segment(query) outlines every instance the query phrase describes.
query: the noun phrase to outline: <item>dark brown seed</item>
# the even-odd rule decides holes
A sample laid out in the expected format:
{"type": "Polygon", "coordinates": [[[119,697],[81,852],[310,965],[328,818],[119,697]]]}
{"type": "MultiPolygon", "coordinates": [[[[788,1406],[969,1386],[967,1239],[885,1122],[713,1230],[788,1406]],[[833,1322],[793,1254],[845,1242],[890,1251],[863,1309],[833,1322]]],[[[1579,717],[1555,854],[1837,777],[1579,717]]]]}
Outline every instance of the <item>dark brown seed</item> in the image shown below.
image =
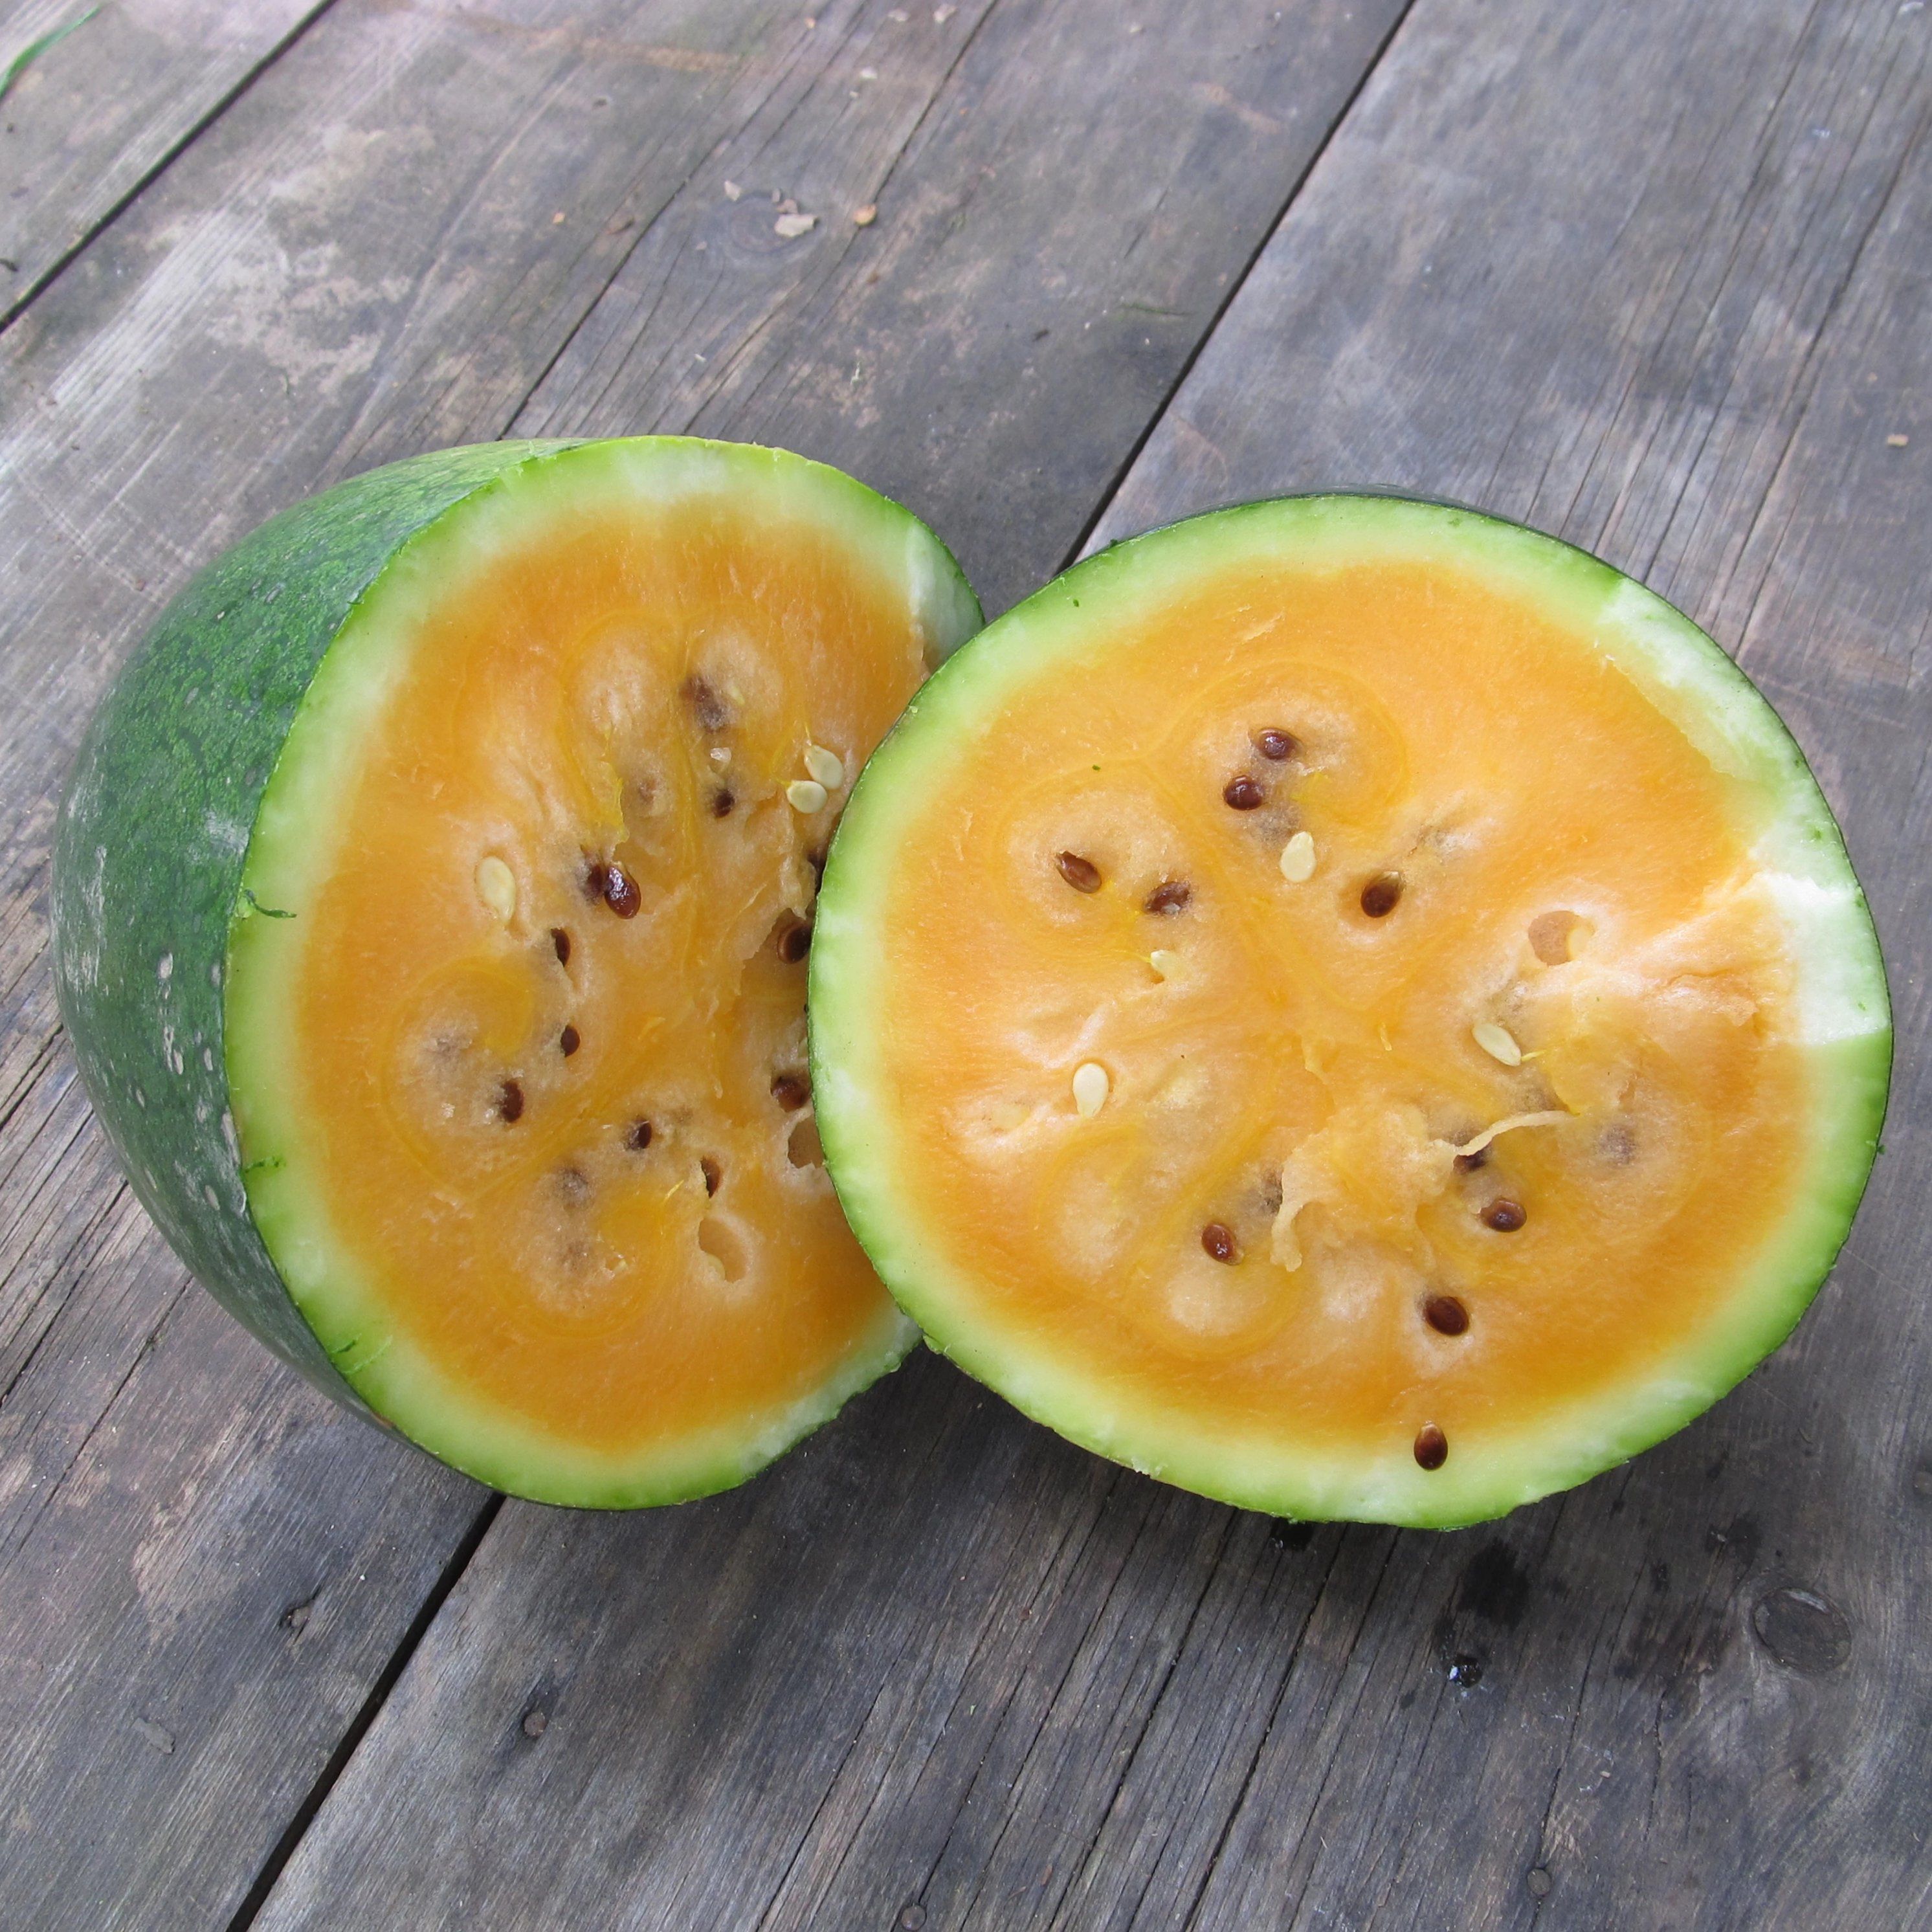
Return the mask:
{"type": "Polygon", "coordinates": [[[1241,774],[1230,780],[1224,789],[1223,800],[1231,808],[1246,812],[1257,808],[1265,802],[1266,790],[1261,782],[1250,775],[1241,774]]]}
{"type": "Polygon", "coordinates": [[[561,1031],[559,1039],[559,1045],[562,1054],[567,1058],[576,1054],[580,1045],[580,1036],[578,1029],[573,1025],[566,1024],[561,1031]]]}
{"type": "Polygon", "coordinates": [[[640,890],[622,866],[614,862],[604,868],[603,898],[610,910],[626,920],[636,916],[641,904],[640,890]]]}
{"type": "Polygon", "coordinates": [[[1419,1466],[1428,1472],[1441,1468],[1447,1460],[1448,1445],[1446,1436],[1438,1426],[1431,1424],[1424,1425],[1414,1438],[1414,1456],[1419,1466]]]}
{"type": "Polygon", "coordinates": [[[720,820],[730,816],[735,806],[735,796],[728,788],[721,788],[712,796],[710,806],[712,816],[720,820]]]}
{"type": "Polygon", "coordinates": [[[708,732],[722,730],[729,721],[729,708],[704,677],[694,673],[685,680],[682,693],[699,724],[708,732]]]}
{"type": "Polygon", "coordinates": [[[1086,858],[1067,850],[1058,854],[1055,863],[1063,880],[1077,891],[1089,894],[1097,892],[1101,888],[1103,879],[1098,867],[1086,858]]]}
{"type": "Polygon", "coordinates": [[[700,1165],[707,1196],[716,1196],[722,1180],[722,1167],[716,1159],[708,1156],[701,1158],[700,1165]]]}
{"type": "Polygon", "coordinates": [[[810,1096],[809,1078],[802,1073],[781,1072],[772,1078],[770,1090],[779,1104],[785,1111],[796,1111],[805,1106],[810,1096]]]}
{"type": "Polygon", "coordinates": [[[652,1124],[648,1119],[639,1119],[633,1123],[626,1132],[624,1144],[631,1150],[640,1152],[647,1148],[651,1143],[653,1131],[652,1124]]]}
{"type": "Polygon", "coordinates": [[[1154,888],[1144,902],[1144,909],[1150,914],[1161,914],[1178,913],[1185,908],[1191,899],[1191,886],[1184,880],[1167,880],[1154,888]]]}
{"type": "Polygon", "coordinates": [[[1253,742],[1262,756],[1270,761],[1280,762],[1292,758],[1300,748],[1298,742],[1293,734],[1284,730],[1270,728],[1258,732],[1253,742]]]}
{"type": "Polygon", "coordinates": [[[584,882],[584,896],[587,900],[595,902],[604,896],[608,868],[602,861],[587,860],[584,882]]]}
{"type": "Polygon", "coordinates": [[[506,1123],[514,1123],[520,1118],[524,1111],[525,1097],[520,1083],[514,1079],[506,1079],[500,1084],[498,1097],[498,1113],[506,1123]]]}
{"type": "Polygon", "coordinates": [[[1459,1336],[1466,1332],[1470,1321],[1466,1306],[1456,1297],[1447,1294],[1431,1295],[1424,1303],[1423,1311],[1425,1320],[1431,1328],[1444,1336],[1459,1336]]]}
{"type": "Polygon", "coordinates": [[[1399,874],[1384,872],[1370,880],[1362,889],[1360,902],[1363,912],[1370,918],[1379,919],[1387,916],[1396,906],[1402,893],[1402,883],[1399,874]]]}
{"type": "Polygon", "coordinates": [[[557,960],[560,964],[567,965],[571,956],[572,940],[568,931],[562,928],[550,928],[550,935],[557,960]]]}
{"type": "Polygon", "coordinates": [[[1496,1232],[1508,1233],[1517,1231],[1525,1225],[1526,1220],[1526,1210],[1520,1204],[1505,1198],[1498,1198],[1491,1202],[1484,1210],[1481,1217],[1486,1226],[1496,1232]]]}
{"type": "Polygon", "coordinates": [[[809,952],[813,928],[808,921],[794,920],[782,928],[777,939],[777,948],[780,958],[788,964],[797,964],[805,960],[809,952]]]}
{"type": "Polygon", "coordinates": [[[1239,1258],[1239,1247],[1233,1232],[1224,1224],[1213,1221],[1203,1227],[1201,1235],[1201,1243],[1204,1251],[1216,1262],[1232,1264],[1239,1258]]]}
{"type": "Polygon", "coordinates": [[[1479,1169],[1486,1164],[1490,1157],[1490,1148],[1485,1146],[1472,1152],[1457,1154],[1454,1158],[1454,1166],[1457,1172],[1466,1173],[1479,1169]]]}

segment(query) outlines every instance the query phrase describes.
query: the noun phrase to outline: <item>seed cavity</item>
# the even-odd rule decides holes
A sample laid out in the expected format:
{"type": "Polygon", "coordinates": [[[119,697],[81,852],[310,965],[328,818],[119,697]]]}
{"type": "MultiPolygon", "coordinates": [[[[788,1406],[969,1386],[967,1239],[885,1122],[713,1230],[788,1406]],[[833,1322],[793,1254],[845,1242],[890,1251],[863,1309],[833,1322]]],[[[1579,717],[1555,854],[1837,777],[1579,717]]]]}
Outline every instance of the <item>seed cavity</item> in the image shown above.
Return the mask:
{"type": "Polygon", "coordinates": [[[716,1261],[727,1281],[734,1282],[742,1279],[749,1265],[749,1254],[742,1236],[730,1224],[717,1216],[706,1216],[700,1220],[697,1235],[700,1250],[716,1261]]]}
{"type": "Polygon", "coordinates": [[[500,1083],[497,1098],[497,1110],[500,1118],[506,1123],[514,1123],[521,1117],[525,1108],[525,1096],[520,1083],[514,1078],[506,1078],[500,1083]]]}
{"type": "Polygon", "coordinates": [[[794,1112],[805,1106],[812,1096],[808,1078],[805,1073],[786,1071],[775,1074],[770,1084],[770,1091],[783,1110],[794,1112]]]}
{"type": "Polygon", "coordinates": [[[1471,1151],[1456,1154],[1454,1165],[1457,1172],[1466,1173],[1474,1172],[1486,1165],[1490,1156],[1490,1144],[1486,1142],[1471,1151]]]}
{"type": "Polygon", "coordinates": [[[780,957],[786,964],[799,964],[808,958],[813,931],[810,922],[791,917],[782,923],[775,944],[780,957]]]}
{"type": "Polygon", "coordinates": [[[1294,756],[1300,748],[1298,741],[1291,732],[1276,728],[1269,728],[1256,733],[1252,742],[1262,757],[1273,762],[1285,761],[1294,756]]]}
{"type": "Polygon", "coordinates": [[[730,789],[721,787],[712,796],[710,803],[710,812],[714,818],[721,820],[730,816],[735,808],[735,796],[730,789]]]}
{"type": "Polygon", "coordinates": [[[1200,1236],[1202,1247],[1212,1259],[1224,1264],[1232,1264],[1240,1258],[1240,1247],[1232,1230],[1222,1222],[1211,1222],[1204,1226],[1200,1236]]]}
{"type": "Polygon", "coordinates": [[[1098,867],[1090,860],[1069,850],[1058,853],[1054,862],[1063,880],[1076,890],[1088,894],[1097,892],[1102,885],[1102,876],[1098,867]]]}
{"type": "Polygon", "coordinates": [[[1096,1062],[1088,1061],[1076,1069],[1072,1077],[1071,1088],[1078,1114],[1082,1118],[1090,1118],[1097,1114],[1108,1097],[1111,1082],[1106,1068],[1096,1062]]]}
{"type": "Polygon", "coordinates": [[[580,1036],[574,1025],[567,1024],[562,1029],[559,1037],[559,1045],[562,1054],[566,1058],[574,1055],[578,1050],[580,1045],[580,1036]]]}
{"type": "Polygon", "coordinates": [[[591,1192],[591,1183],[582,1170],[573,1166],[560,1169],[555,1178],[556,1189],[567,1205],[580,1206],[589,1199],[591,1192]]]}
{"type": "Polygon", "coordinates": [[[1266,790],[1260,782],[1251,776],[1241,773],[1229,781],[1222,794],[1224,801],[1231,808],[1244,812],[1255,810],[1265,802],[1266,790]]]}
{"type": "Polygon", "coordinates": [[[560,965],[567,965],[572,954],[572,941],[570,934],[565,928],[550,928],[550,935],[557,960],[560,965]]]}
{"type": "Polygon", "coordinates": [[[786,787],[786,796],[793,808],[804,815],[812,815],[824,809],[829,799],[826,787],[814,778],[792,781],[786,787]]]}
{"type": "Polygon", "coordinates": [[[836,752],[808,742],[803,753],[803,762],[810,778],[829,792],[838,789],[844,784],[844,772],[843,760],[836,752]]]}
{"type": "Polygon", "coordinates": [[[491,854],[479,860],[475,872],[475,886],[478,896],[486,907],[506,925],[514,916],[518,900],[516,878],[507,863],[500,857],[491,854]]]}
{"type": "Polygon", "coordinates": [[[704,676],[694,673],[686,678],[681,692],[700,727],[708,731],[720,731],[730,721],[730,710],[725,702],[704,676]]]}
{"type": "Polygon", "coordinates": [[[1148,964],[1157,978],[1165,982],[1179,977],[1184,968],[1183,955],[1171,950],[1156,949],[1148,956],[1148,964]]]}
{"type": "Polygon", "coordinates": [[[1413,1444],[1415,1462],[1424,1470],[1432,1472],[1442,1467],[1448,1458],[1448,1444],[1446,1436],[1438,1425],[1426,1424],[1418,1431],[1413,1444]]]}
{"type": "Polygon", "coordinates": [[[800,1120],[792,1130],[788,1140],[788,1155],[791,1165],[801,1168],[824,1165],[824,1151],[816,1120],[808,1118],[800,1120]]]}
{"type": "Polygon", "coordinates": [[[648,1119],[640,1118],[632,1122],[625,1135],[625,1146],[632,1152],[642,1152],[650,1145],[653,1134],[652,1124],[648,1119]]]}
{"type": "Polygon", "coordinates": [[[1526,933],[1533,952],[1541,964],[1555,965],[1568,962],[1573,956],[1573,945],[1577,928],[1583,923],[1576,914],[1568,910],[1556,910],[1543,913],[1531,921],[1526,933]]]}
{"type": "Polygon", "coordinates": [[[1438,1333],[1450,1337],[1466,1334],[1470,1322],[1466,1306],[1456,1296],[1444,1294],[1430,1296],[1424,1304],[1423,1314],[1428,1325],[1438,1333]]]}
{"type": "Polygon", "coordinates": [[[1280,868],[1283,878],[1293,884],[1304,883],[1312,878],[1316,868],[1316,858],[1315,843],[1311,833],[1304,830],[1294,833],[1283,847],[1280,860],[1280,868]]]}
{"type": "Polygon", "coordinates": [[[604,898],[608,868],[602,861],[586,859],[583,886],[585,898],[594,903],[604,898]]]}
{"type": "Polygon", "coordinates": [[[708,1155],[700,1158],[700,1168],[707,1197],[716,1197],[722,1182],[722,1166],[716,1159],[708,1155]]]}
{"type": "Polygon", "coordinates": [[[1472,1035],[1477,1045],[1486,1054],[1504,1066],[1514,1068],[1522,1065],[1524,1056],[1516,1040],[1506,1029],[1494,1022],[1478,1022],[1472,1028],[1472,1035]]]}
{"type": "Polygon", "coordinates": [[[1364,885],[1359,899],[1363,914],[1372,919],[1382,919],[1393,911],[1401,897],[1403,884],[1400,875],[1390,872],[1376,874],[1364,885]]]}
{"type": "Polygon", "coordinates": [[[1506,1198],[1499,1197],[1490,1202],[1483,1211],[1481,1217],[1485,1225],[1494,1232],[1508,1233],[1520,1230],[1526,1222],[1526,1212],[1520,1203],[1506,1198]]]}
{"type": "Polygon", "coordinates": [[[1180,880],[1167,880],[1155,887],[1144,902],[1144,910],[1152,914],[1174,914],[1184,910],[1191,899],[1192,889],[1188,882],[1180,880]]]}

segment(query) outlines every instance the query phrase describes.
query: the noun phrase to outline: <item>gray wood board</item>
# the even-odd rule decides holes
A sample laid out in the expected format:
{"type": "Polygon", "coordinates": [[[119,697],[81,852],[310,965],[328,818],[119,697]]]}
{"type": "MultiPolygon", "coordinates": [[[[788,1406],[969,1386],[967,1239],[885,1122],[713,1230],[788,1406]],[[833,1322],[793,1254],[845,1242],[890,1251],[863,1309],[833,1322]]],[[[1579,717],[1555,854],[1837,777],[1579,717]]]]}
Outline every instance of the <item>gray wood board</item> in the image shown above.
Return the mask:
{"type": "Polygon", "coordinates": [[[66,26],[72,29],[23,68],[0,103],[0,328],[8,321],[98,226],[172,158],[328,1],[323,0],[108,0],[90,10],[86,0],[25,0],[0,10],[0,73],[18,56],[66,26]]]}
{"type": "Polygon", "coordinates": [[[596,1523],[506,1506],[267,1902],[263,1925],[441,1922],[464,1904],[521,1925],[1060,1927],[1828,1927],[1924,1923],[1927,1861],[1928,1343],[1912,1313],[1928,1259],[1916,1208],[1928,1187],[1923,1065],[1927,616],[1924,240],[1931,203],[1924,14],[1883,6],[1544,8],[1420,0],[1142,456],[1098,537],[1267,490],[1377,481],[1472,500],[1600,546],[1713,625],[1783,703],[1846,819],[1895,962],[1904,1050],[1886,1157],[1839,1275],[1792,1344],[1714,1414],[1630,1466],[1486,1528],[1448,1534],[1269,1526],[1083,1458],[922,1357],[799,1454],[737,1495],[655,1516],[596,1523]]]}
{"type": "Polygon", "coordinates": [[[46,980],[40,902],[52,796],[88,708],[149,614],[218,544],[307,488],[422,446],[502,433],[531,408],[611,429],[699,427],[796,442],[896,480],[944,529],[961,524],[1012,591],[1052,570],[1076,543],[1394,22],[1397,4],[1173,10],[1186,58],[1124,24],[1103,2],[934,9],[834,4],[814,19],[752,4],[426,13],[342,0],[0,335],[0,568],[22,591],[0,619],[10,719],[0,751],[0,1706],[17,1742],[0,1769],[0,1844],[11,1924],[199,1924],[234,1910],[372,1706],[485,1510],[482,1493],[330,1412],[254,1352],[184,1280],[116,1179],[61,1049],[46,980]],[[913,462],[896,400],[944,382],[1055,400],[1028,444],[1016,418],[998,428],[1040,510],[1003,536],[1000,496],[970,452],[929,433],[913,462]],[[907,326],[905,284],[941,320],[899,346],[860,431],[847,348],[907,326]],[[1060,292],[1031,328],[944,326],[971,298],[1015,308],[1040,274],[1060,292]],[[706,274],[694,292],[650,266],[677,234],[706,274]],[[806,238],[777,237],[773,188],[821,217],[806,238]],[[1167,176],[1194,170],[1220,182],[1184,189],[1185,223],[1161,218],[1167,176]],[[652,359],[698,380],[640,390],[652,359]]]}

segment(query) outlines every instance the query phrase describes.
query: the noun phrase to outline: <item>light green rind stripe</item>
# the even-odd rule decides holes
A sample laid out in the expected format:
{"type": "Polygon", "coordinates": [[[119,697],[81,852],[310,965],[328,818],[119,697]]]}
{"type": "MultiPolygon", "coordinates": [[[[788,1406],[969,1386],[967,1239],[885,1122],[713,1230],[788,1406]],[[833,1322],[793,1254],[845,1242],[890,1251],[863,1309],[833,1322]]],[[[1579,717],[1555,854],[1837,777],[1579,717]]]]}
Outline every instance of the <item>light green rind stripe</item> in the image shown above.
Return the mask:
{"type": "Polygon", "coordinates": [[[1344,1517],[1442,1528],[1485,1520],[1624,1461],[1700,1414],[1787,1336],[1828,1274],[1864,1190],[1883,1118],[1891,1059],[1890,1008],[1876,938],[1835,822],[1789,731],[1743,674],[1689,619],[1604,563],[1553,538],[1465,509],[1390,497],[1317,496],[1243,505],[1129,540],[1078,566],[998,620],[927,684],[862,774],[833,846],[821,895],[810,968],[814,1088],[829,1168],[851,1223],[891,1291],[937,1348],[1031,1415],[1086,1448],[1147,1473],[1244,1507],[1304,1518],[1344,1517]],[[1762,811],[1748,830],[1785,922],[1798,979],[1799,1034],[1815,1073],[1814,1154],[1790,1209],[1704,1334],[1645,1379],[1541,1420],[1535,1428],[1424,1473],[1403,1445],[1385,1458],[1284,1453],[1258,1440],[1204,1435],[1192,1420],[1117,1397],[1081,1364],[971,1316],[970,1282],[919,1218],[915,1190],[897,1170],[901,1141],[880,1051],[880,1026],[890,1024],[877,940],[907,798],[935,788],[978,733],[1049,663],[1086,655],[1102,676],[1110,614],[1156,604],[1194,578],[1270,555],[1298,565],[1429,560],[1514,590],[1569,618],[1723,771],[1742,781],[1762,811]]]}

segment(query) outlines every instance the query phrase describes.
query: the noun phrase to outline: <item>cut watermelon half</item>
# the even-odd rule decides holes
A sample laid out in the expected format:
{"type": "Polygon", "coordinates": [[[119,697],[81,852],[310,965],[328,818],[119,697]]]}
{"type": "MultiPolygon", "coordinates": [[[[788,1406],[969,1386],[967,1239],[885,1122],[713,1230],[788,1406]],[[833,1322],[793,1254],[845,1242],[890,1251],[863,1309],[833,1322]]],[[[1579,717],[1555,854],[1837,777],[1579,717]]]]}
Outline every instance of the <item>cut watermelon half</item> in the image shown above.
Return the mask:
{"type": "Polygon", "coordinates": [[[1616,1464],[1695,1417],[1787,1335],[1844,1238],[1873,1159],[1889,1077],[1889,1008],[1876,940],[1838,831],[1801,754],[1767,703],[1706,634],[1651,592],[1567,544],[1466,510],[1388,497],[1323,495],[1240,506],[1126,542],[1078,566],[994,623],[922,690],[862,776],[830,858],[812,964],[812,1052],[821,1136],[846,1212],[887,1285],[936,1346],[1036,1418],[1101,1454],[1213,1497],[1276,1514],[1448,1526],[1489,1517],[1616,1464]]]}
{"type": "Polygon", "coordinates": [[[760,1467],[901,1357],[913,1337],[847,1231],[820,1162],[806,1061],[802,1003],[819,866],[852,777],[926,672],[977,626],[978,608],[951,557],[919,521],[838,472],[778,452],[679,438],[449,451],[363,476],[264,526],[185,590],[104,705],[83,749],[60,825],[52,902],[58,994],[88,1089],[144,1204],[206,1286],[316,1384],[499,1488],[554,1502],[614,1506],[677,1500],[725,1486],[760,1467]]]}

